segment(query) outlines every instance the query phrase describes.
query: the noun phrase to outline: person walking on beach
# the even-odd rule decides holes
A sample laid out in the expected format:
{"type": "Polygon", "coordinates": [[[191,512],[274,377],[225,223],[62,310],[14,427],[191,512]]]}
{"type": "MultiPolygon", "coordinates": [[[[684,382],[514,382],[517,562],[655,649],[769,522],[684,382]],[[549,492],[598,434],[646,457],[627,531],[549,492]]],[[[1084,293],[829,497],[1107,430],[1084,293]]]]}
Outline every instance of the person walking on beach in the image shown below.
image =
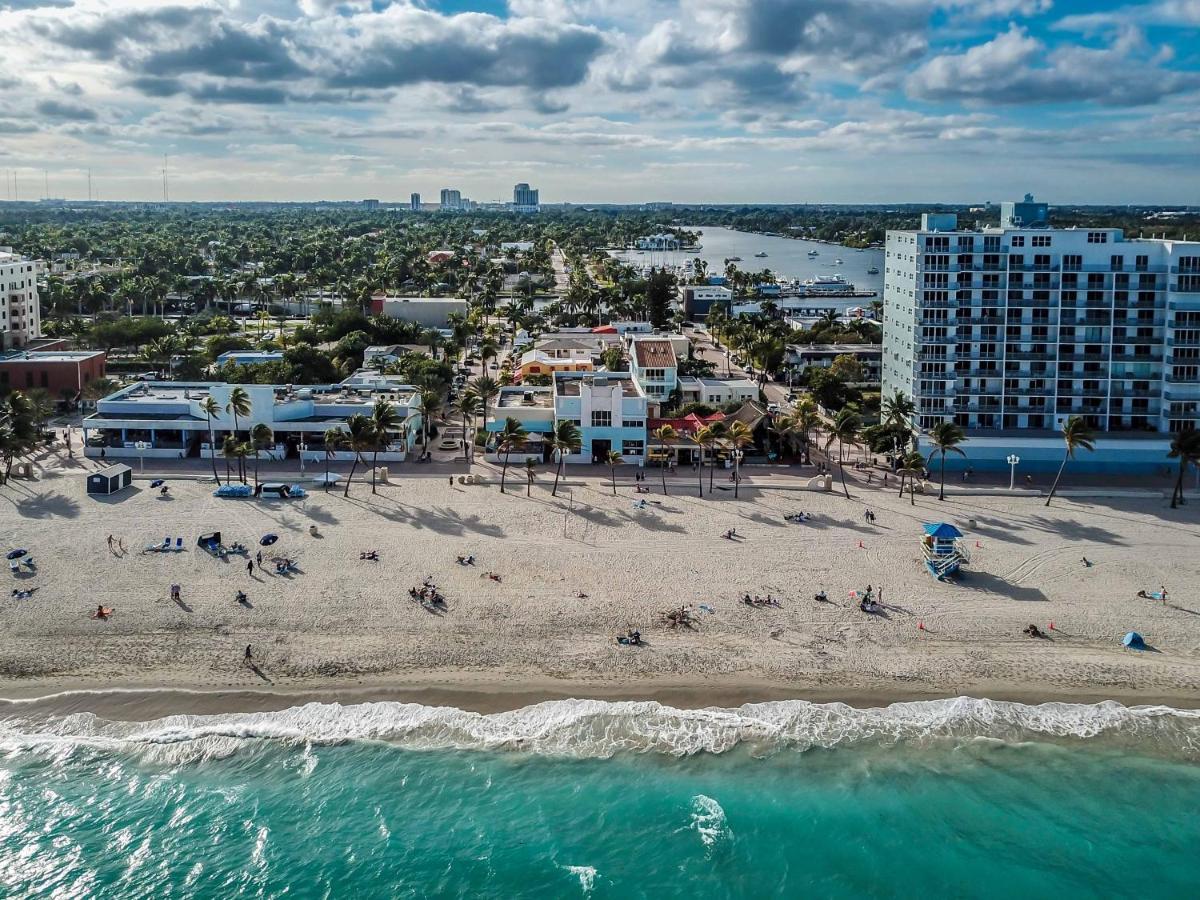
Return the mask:
{"type": "Polygon", "coordinates": [[[170,585],[170,592],[172,601],[179,602],[181,601],[181,587],[177,582],[170,585]]]}
{"type": "Polygon", "coordinates": [[[114,537],[110,534],[107,538],[107,545],[110,553],[114,553],[114,537]]]}
{"type": "Polygon", "coordinates": [[[254,565],[254,561],[250,560],[247,565],[247,569],[248,575],[253,576],[254,565]]]}
{"type": "Polygon", "coordinates": [[[244,656],[244,664],[248,665],[252,665],[252,645],[248,644],[245,649],[244,656]]]}
{"type": "Polygon", "coordinates": [[[256,560],[258,565],[261,571],[262,565],[262,554],[261,550],[256,553],[256,560]]]}
{"type": "Polygon", "coordinates": [[[452,489],[454,484],[454,479],[451,475],[448,480],[448,484],[452,489]]]}

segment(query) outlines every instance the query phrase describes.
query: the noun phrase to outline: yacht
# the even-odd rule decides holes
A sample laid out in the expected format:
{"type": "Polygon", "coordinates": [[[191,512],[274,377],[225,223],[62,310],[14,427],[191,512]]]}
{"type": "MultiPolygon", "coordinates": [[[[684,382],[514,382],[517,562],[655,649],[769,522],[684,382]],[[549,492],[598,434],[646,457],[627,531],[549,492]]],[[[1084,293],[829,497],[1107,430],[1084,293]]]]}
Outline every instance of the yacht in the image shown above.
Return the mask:
{"type": "Polygon", "coordinates": [[[764,251],[760,251],[753,255],[757,258],[765,258],[769,255],[764,251]]]}
{"type": "Polygon", "coordinates": [[[815,250],[816,249],[812,249],[807,252],[808,257],[814,257],[819,255],[819,251],[815,250]]]}
{"type": "Polygon", "coordinates": [[[739,262],[743,259],[739,256],[733,256],[725,259],[726,263],[733,262],[739,262]]]}
{"type": "Polygon", "coordinates": [[[867,269],[867,273],[872,275],[879,274],[879,270],[877,266],[872,265],[867,269]]]}
{"type": "Polygon", "coordinates": [[[804,281],[804,287],[807,294],[832,293],[848,293],[854,291],[854,285],[846,281],[842,274],[818,275],[804,281]]]}
{"type": "Polygon", "coordinates": [[[839,265],[843,264],[843,262],[842,258],[838,257],[839,258],[835,258],[834,264],[839,265]]]}

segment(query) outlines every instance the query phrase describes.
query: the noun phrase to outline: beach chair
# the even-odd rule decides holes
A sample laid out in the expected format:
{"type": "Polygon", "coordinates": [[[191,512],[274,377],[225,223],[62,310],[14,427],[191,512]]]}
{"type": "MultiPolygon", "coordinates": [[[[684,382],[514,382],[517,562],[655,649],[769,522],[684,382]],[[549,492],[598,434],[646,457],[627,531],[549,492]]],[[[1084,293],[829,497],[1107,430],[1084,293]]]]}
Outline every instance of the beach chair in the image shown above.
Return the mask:
{"type": "Polygon", "coordinates": [[[183,545],[184,541],[183,537],[178,537],[176,540],[175,546],[174,548],[175,552],[182,552],[184,548],[183,545]]]}
{"type": "Polygon", "coordinates": [[[36,570],[36,565],[32,557],[26,557],[21,561],[31,572],[36,570]]]}
{"type": "Polygon", "coordinates": [[[9,563],[10,571],[14,574],[18,573],[20,568],[20,564],[15,560],[10,560],[9,563]]]}
{"type": "Polygon", "coordinates": [[[171,538],[167,535],[159,547],[160,551],[165,551],[170,549],[171,545],[171,538]]]}

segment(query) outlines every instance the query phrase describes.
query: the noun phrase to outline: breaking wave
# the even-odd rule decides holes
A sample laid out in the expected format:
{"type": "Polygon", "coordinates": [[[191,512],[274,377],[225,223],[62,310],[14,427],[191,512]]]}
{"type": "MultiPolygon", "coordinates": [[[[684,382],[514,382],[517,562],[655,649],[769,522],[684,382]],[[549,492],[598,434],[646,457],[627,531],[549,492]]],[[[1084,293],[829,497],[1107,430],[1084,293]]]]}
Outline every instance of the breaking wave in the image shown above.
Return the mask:
{"type": "Polygon", "coordinates": [[[42,717],[8,716],[0,720],[0,752],[83,746],[141,752],[177,763],[231,755],[253,742],[326,745],[362,741],[385,742],[409,749],[514,751],[547,756],[601,758],[633,752],[682,756],[723,753],[740,746],[757,755],[867,745],[884,746],[965,740],[1093,742],[1200,760],[1200,711],[1156,706],[1127,707],[1112,701],[1092,705],[1057,703],[1035,705],[962,697],[954,699],[897,703],[883,708],[861,709],[838,703],[821,704],[798,700],[747,704],[737,708],[677,709],[650,701],[554,700],[502,713],[482,714],[453,708],[394,702],[352,704],[312,703],[279,711],[199,715],[174,715],[143,722],[109,721],[86,712],[42,717]]]}

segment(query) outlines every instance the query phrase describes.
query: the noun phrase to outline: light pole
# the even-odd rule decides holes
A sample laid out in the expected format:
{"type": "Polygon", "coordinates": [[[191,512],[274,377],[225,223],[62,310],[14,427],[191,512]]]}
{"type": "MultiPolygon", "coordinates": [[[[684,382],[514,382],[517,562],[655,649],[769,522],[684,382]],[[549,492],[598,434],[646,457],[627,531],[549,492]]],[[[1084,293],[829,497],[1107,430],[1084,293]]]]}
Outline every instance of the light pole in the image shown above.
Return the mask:
{"type": "Polygon", "coordinates": [[[308,445],[302,438],[298,446],[300,463],[300,468],[301,480],[304,476],[304,465],[305,459],[304,454],[308,449],[308,445]]]}
{"type": "Polygon", "coordinates": [[[139,458],[140,462],[139,467],[139,474],[144,475],[144,451],[149,448],[150,444],[144,441],[140,441],[135,442],[135,448],[139,453],[139,458]]]}
{"type": "Polygon", "coordinates": [[[1007,458],[1007,462],[1010,466],[1010,491],[1014,489],[1015,485],[1015,469],[1020,461],[1020,457],[1015,454],[1010,454],[1007,458]]]}

